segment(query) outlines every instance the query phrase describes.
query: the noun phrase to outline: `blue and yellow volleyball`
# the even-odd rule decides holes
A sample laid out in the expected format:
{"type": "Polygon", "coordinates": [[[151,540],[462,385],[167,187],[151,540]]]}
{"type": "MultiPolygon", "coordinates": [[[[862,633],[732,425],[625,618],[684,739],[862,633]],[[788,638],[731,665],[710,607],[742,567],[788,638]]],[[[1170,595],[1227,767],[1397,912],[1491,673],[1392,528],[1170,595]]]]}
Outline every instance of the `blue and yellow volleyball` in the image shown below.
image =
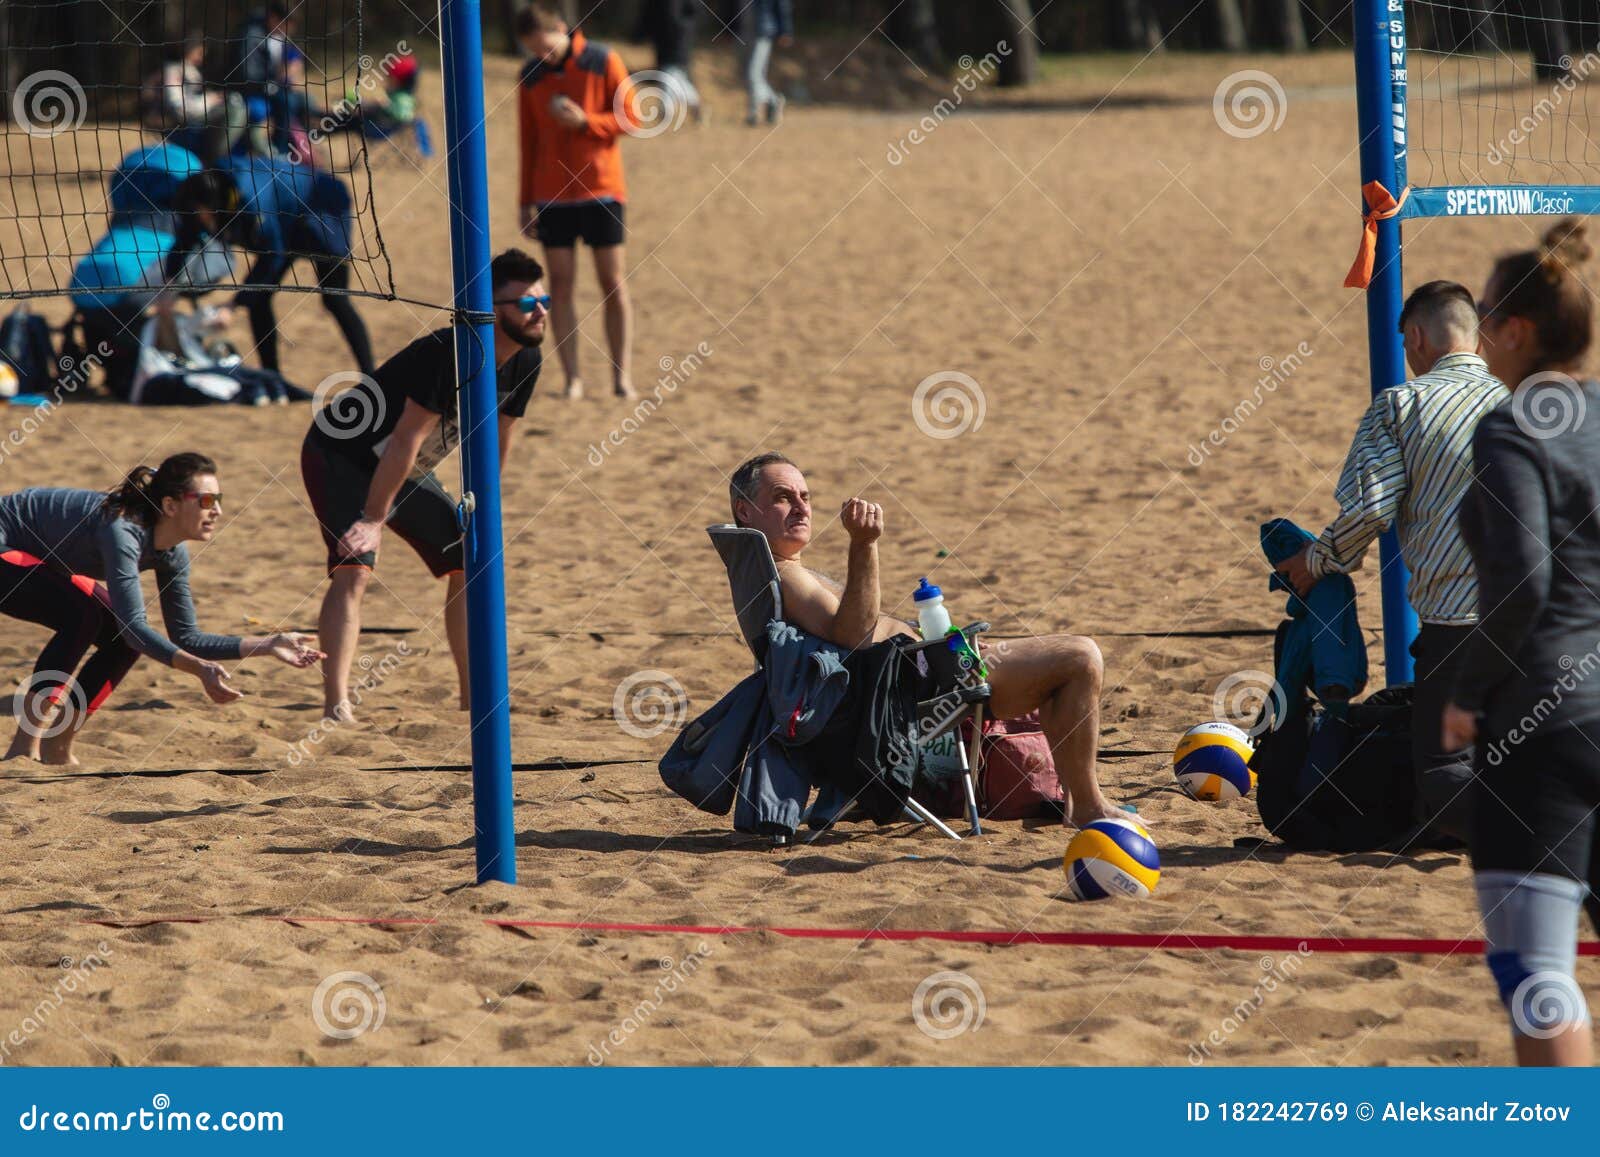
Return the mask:
{"type": "Polygon", "coordinates": [[[1257,776],[1247,765],[1255,749],[1251,737],[1238,727],[1226,722],[1208,722],[1189,729],[1182,737],[1174,753],[1174,771],[1179,784],[1191,798],[1209,802],[1225,802],[1248,796],[1257,776]]]}
{"type": "Polygon", "coordinates": [[[1087,824],[1069,841],[1063,864],[1072,898],[1076,900],[1100,900],[1114,897],[1143,898],[1152,894],[1160,878],[1159,853],[1148,832],[1132,819],[1100,819],[1087,824]]]}

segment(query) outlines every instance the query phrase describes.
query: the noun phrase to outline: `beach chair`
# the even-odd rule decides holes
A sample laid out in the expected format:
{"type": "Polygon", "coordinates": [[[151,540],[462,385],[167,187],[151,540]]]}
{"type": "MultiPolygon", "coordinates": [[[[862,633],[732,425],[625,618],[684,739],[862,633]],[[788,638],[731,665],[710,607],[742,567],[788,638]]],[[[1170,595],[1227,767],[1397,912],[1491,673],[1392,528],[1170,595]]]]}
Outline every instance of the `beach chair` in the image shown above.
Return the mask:
{"type": "MultiPolygon", "coordinates": [[[[959,631],[961,646],[952,646],[956,638],[903,643],[902,652],[926,657],[931,695],[917,702],[918,740],[923,745],[972,720],[973,732],[970,746],[955,744],[960,756],[962,784],[971,835],[982,835],[974,777],[981,742],[982,716],[992,693],[980,666],[972,662],[979,636],[990,629],[987,622],[977,622],[959,631]]],[[[726,568],[738,626],[759,668],[765,661],[768,622],[783,618],[781,584],[769,544],[759,530],[721,523],[706,529],[726,568]]],[[[907,800],[907,812],[918,822],[930,823],[952,840],[962,837],[915,798],[907,800]]],[[[834,812],[840,813],[850,801],[844,801],[834,812]]]]}

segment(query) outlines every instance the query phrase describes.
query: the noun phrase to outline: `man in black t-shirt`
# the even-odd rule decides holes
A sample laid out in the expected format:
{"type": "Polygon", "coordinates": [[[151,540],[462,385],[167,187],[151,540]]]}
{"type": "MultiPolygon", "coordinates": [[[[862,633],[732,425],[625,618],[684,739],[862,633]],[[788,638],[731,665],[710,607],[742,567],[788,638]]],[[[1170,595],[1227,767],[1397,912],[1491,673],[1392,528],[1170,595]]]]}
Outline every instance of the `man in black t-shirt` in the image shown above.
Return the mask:
{"type": "MultiPolygon", "coordinates": [[[[419,338],[382,364],[371,377],[351,374],[356,384],[337,395],[317,413],[302,447],[302,475],[325,542],[331,583],[319,617],[319,634],[324,651],[325,717],[349,721],[349,670],[359,642],[361,604],[386,525],[413,547],[435,576],[447,578],[445,617],[447,637],[458,669],[461,707],[468,707],[467,640],[463,542],[454,502],[432,472],[460,444],[454,330],[447,327],[419,338]]],[[[548,305],[538,261],[520,250],[508,250],[490,263],[495,322],[493,356],[497,374],[500,461],[503,470],[517,420],[524,415],[538,378],[548,305]]]]}

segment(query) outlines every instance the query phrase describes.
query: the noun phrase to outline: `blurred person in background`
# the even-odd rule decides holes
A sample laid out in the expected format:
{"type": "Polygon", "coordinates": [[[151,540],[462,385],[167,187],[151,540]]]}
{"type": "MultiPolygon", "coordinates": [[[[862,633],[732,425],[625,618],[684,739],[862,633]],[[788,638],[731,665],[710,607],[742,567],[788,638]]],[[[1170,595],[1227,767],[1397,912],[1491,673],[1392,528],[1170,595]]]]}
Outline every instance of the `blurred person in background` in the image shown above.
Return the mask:
{"type": "Polygon", "coordinates": [[[774,45],[786,47],[793,43],[793,13],[792,0],[751,0],[745,9],[744,30],[745,45],[743,63],[748,102],[746,124],[754,126],[764,122],[770,125],[781,123],[785,102],[785,98],[772,87],[768,79],[768,72],[774,45]]]}
{"type": "Polygon", "coordinates": [[[692,60],[696,31],[698,0],[648,0],[642,12],[642,34],[653,44],[656,55],[656,69],[661,74],[663,91],[666,102],[665,117],[676,124],[680,107],[697,124],[702,123],[704,117],[701,96],[692,79],[692,60]]]}

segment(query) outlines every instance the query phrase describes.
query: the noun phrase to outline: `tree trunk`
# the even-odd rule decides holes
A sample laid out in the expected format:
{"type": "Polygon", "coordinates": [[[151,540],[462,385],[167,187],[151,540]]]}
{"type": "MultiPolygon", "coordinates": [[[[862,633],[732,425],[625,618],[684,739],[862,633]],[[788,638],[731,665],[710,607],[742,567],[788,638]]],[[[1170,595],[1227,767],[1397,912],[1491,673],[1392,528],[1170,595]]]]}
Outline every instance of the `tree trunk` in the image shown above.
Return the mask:
{"type": "Polygon", "coordinates": [[[1479,49],[1493,49],[1498,45],[1492,15],[1488,9],[1488,0],[1456,0],[1455,4],[1433,10],[1433,47],[1443,53],[1469,53],[1479,49]]]}
{"type": "Polygon", "coordinates": [[[1149,0],[1117,0],[1113,17],[1112,33],[1117,38],[1114,47],[1126,50],[1144,52],[1159,50],[1162,43],[1161,28],[1159,18],[1149,0]]]}
{"type": "Polygon", "coordinates": [[[1243,17],[1238,0],[1215,0],[1215,28],[1217,40],[1215,47],[1225,52],[1240,53],[1247,51],[1248,46],[1243,17]]]}
{"type": "Polygon", "coordinates": [[[506,51],[520,56],[525,55],[516,35],[516,18],[520,5],[518,0],[501,0],[500,11],[502,32],[505,38],[506,51]]]}
{"type": "Polygon", "coordinates": [[[1535,76],[1539,79],[1554,79],[1566,71],[1563,61],[1570,63],[1569,41],[1560,0],[1526,0],[1524,8],[1528,30],[1529,47],[1533,58],[1535,76]]]}
{"type": "Polygon", "coordinates": [[[1008,51],[1002,56],[996,82],[1003,87],[1022,87],[1032,84],[1037,78],[1038,44],[1029,0],[996,0],[1001,13],[1003,35],[1008,51]]]}
{"type": "Polygon", "coordinates": [[[930,71],[942,70],[943,60],[938,38],[933,0],[905,0],[891,14],[888,24],[889,38],[922,67],[930,71]]]}
{"type": "Polygon", "coordinates": [[[1301,0],[1267,0],[1262,4],[1259,18],[1262,43],[1266,46],[1293,53],[1302,53],[1308,51],[1308,42],[1301,7],[1301,0]]]}

